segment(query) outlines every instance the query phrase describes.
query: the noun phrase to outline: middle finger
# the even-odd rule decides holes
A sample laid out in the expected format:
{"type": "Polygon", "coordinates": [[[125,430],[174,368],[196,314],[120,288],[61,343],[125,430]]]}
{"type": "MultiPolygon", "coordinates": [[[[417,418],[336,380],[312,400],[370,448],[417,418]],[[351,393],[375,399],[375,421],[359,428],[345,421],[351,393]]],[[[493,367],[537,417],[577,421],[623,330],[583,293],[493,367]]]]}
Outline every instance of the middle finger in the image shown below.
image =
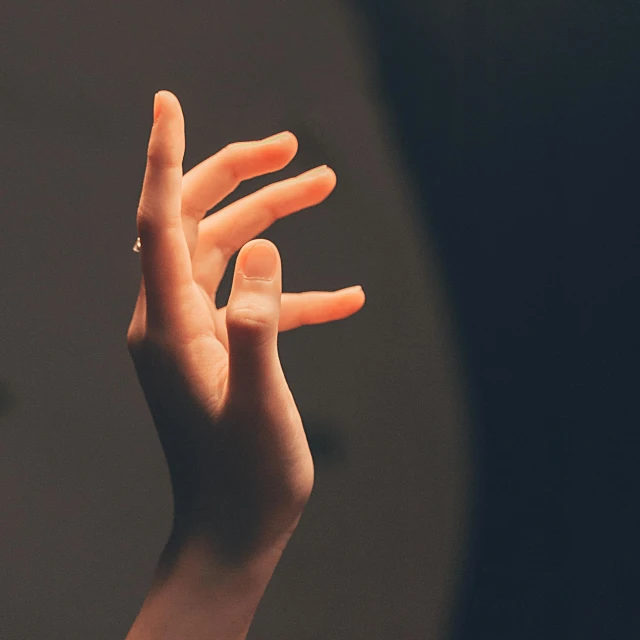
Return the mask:
{"type": "Polygon", "coordinates": [[[332,169],[324,165],[295,177],[271,184],[225,207],[200,223],[197,247],[192,260],[194,278],[210,296],[214,296],[226,269],[227,264],[232,255],[248,242],[264,231],[277,220],[290,214],[320,203],[329,195],[336,185],[336,176],[332,169]]]}
{"type": "Polygon", "coordinates": [[[297,152],[298,146],[297,138],[290,132],[286,131],[259,141],[238,142],[230,144],[212,156],[201,162],[184,175],[182,179],[182,222],[192,257],[195,250],[198,234],[198,223],[205,217],[206,213],[237,188],[242,181],[282,169],[290,162],[297,152]]]}

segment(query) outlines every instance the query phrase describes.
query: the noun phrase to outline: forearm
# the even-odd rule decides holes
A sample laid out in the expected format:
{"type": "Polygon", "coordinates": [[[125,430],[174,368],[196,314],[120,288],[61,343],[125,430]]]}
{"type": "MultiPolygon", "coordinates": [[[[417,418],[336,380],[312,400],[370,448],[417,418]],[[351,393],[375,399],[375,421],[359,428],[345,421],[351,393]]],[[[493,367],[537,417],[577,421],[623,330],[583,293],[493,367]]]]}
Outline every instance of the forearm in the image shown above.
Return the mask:
{"type": "Polygon", "coordinates": [[[245,640],[257,607],[282,553],[282,548],[275,548],[245,563],[223,562],[203,540],[194,537],[181,545],[179,550],[175,551],[168,546],[161,558],[150,590],[126,640],[245,640]]]}

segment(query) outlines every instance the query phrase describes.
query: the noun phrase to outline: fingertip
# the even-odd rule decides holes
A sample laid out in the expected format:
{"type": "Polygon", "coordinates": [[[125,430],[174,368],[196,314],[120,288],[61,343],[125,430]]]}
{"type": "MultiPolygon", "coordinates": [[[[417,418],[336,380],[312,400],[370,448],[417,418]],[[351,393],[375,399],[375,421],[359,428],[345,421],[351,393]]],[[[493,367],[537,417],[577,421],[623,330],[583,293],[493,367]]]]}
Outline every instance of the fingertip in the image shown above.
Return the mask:
{"type": "Polygon", "coordinates": [[[293,132],[287,130],[284,133],[288,134],[288,139],[291,139],[293,142],[293,148],[295,149],[295,153],[297,153],[299,145],[298,139],[297,138],[293,132]]]}
{"type": "Polygon", "coordinates": [[[333,181],[332,189],[336,187],[337,181],[337,175],[336,173],[331,167],[327,166],[326,170],[331,177],[332,175],[332,183],[333,181]]]}
{"type": "Polygon", "coordinates": [[[266,137],[259,141],[258,140],[259,144],[271,144],[275,143],[281,145],[284,143],[289,145],[293,142],[297,149],[298,143],[297,137],[292,132],[288,130],[284,130],[276,134],[266,137]]]}
{"type": "Polygon", "coordinates": [[[274,172],[284,168],[291,162],[296,155],[299,147],[297,137],[291,132],[287,130],[268,137],[256,142],[249,142],[249,152],[256,163],[256,173],[251,176],[274,172]]]}
{"type": "Polygon", "coordinates": [[[284,147],[287,151],[287,156],[286,163],[290,162],[296,155],[298,151],[299,147],[299,143],[297,137],[292,132],[287,130],[280,133],[274,139],[280,144],[281,148],[284,147]]]}
{"type": "Polygon", "coordinates": [[[185,125],[183,112],[178,98],[171,92],[167,90],[160,90],[154,94],[154,119],[150,134],[147,154],[149,161],[164,169],[171,169],[180,168],[181,173],[185,149],[185,125]]]}
{"type": "Polygon", "coordinates": [[[353,285],[355,286],[348,287],[341,290],[341,292],[345,293],[362,292],[364,295],[364,292],[361,285],[353,285]]]}
{"type": "Polygon", "coordinates": [[[318,204],[322,202],[332,194],[335,189],[337,182],[337,177],[334,171],[325,164],[321,171],[317,174],[310,173],[308,178],[301,177],[302,182],[308,179],[310,183],[308,187],[315,196],[309,204],[318,204]]]}
{"type": "Polygon", "coordinates": [[[366,301],[366,295],[361,285],[354,285],[356,286],[349,287],[342,290],[342,293],[348,293],[354,301],[357,301],[357,306],[356,310],[358,310],[363,306],[366,301]]]}
{"type": "Polygon", "coordinates": [[[317,180],[322,180],[321,184],[325,187],[330,186],[330,192],[335,188],[337,181],[337,176],[334,170],[329,165],[323,165],[309,172],[309,178],[317,180]]]}
{"type": "Polygon", "coordinates": [[[276,279],[281,269],[281,261],[279,251],[276,244],[265,238],[257,238],[245,244],[240,251],[236,263],[236,270],[241,274],[244,279],[250,280],[257,279],[261,280],[272,281],[276,279]],[[248,260],[250,253],[252,259],[248,260]]]}
{"type": "Polygon", "coordinates": [[[181,103],[175,94],[168,90],[160,90],[155,93],[154,100],[154,123],[163,115],[166,113],[172,113],[179,116],[181,118],[183,118],[181,103]]]}
{"type": "Polygon", "coordinates": [[[160,91],[156,92],[156,96],[161,98],[163,100],[168,100],[175,101],[179,106],[179,101],[177,97],[174,93],[169,90],[158,90],[160,91]]]}

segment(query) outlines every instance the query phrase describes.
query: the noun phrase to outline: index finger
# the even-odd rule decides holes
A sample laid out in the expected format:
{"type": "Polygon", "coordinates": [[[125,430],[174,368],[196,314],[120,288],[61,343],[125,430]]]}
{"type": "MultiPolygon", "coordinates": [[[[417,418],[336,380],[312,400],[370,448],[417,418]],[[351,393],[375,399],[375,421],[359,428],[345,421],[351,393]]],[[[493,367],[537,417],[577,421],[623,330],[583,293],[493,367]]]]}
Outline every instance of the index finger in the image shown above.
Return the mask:
{"type": "Polygon", "coordinates": [[[182,225],[181,212],[183,161],[185,147],[184,118],[180,104],[176,96],[168,91],[161,91],[156,94],[154,102],[154,121],[148,146],[147,161],[142,190],[137,213],[137,227],[140,240],[140,255],[147,300],[148,319],[161,319],[173,308],[182,291],[192,283],[192,277],[190,256],[182,225]]]}

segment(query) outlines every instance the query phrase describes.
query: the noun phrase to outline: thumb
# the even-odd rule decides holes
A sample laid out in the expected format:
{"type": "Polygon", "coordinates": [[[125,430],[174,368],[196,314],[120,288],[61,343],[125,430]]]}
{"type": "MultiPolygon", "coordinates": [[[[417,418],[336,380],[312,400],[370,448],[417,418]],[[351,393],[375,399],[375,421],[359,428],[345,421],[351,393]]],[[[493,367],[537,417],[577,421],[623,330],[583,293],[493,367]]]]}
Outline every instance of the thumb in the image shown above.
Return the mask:
{"type": "Polygon", "coordinates": [[[282,375],[277,349],[277,343],[282,291],[280,255],[276,246],[268,240],[258,239],[249,242],[242,247],[237,258],[232,286],[226,312],[226,321],[229,349],[229,390],[242,403],[251,402],[270,392],[282,375]]]}

